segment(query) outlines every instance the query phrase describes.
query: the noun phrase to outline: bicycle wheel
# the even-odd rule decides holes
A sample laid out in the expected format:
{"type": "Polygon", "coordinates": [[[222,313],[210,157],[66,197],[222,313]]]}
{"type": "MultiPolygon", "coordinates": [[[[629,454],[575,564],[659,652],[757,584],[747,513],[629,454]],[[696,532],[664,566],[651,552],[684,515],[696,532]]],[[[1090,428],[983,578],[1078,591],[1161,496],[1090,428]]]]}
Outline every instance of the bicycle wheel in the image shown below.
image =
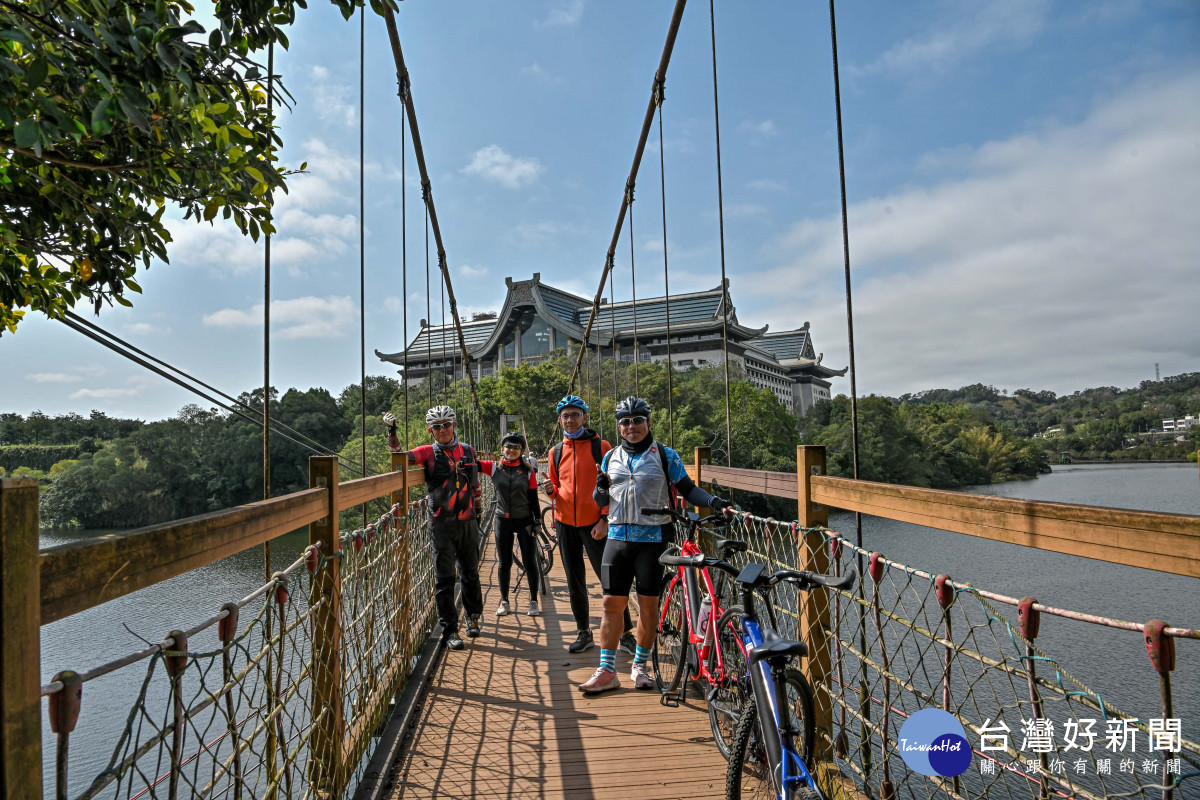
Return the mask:
{"type": "Polygon", "coordinates": [[[555,530],[554,508],[552,504],[544,507],[541,512],[540,517],[543,528],[549,533],[555,530]]]}
{"type": "Polygon", "coordinates": [[[534,531],[540,559],[544,560],[544,568],[543,575],[547,574],[553,566],[554,560],[554,549],[556,542],[550,535],[547,529],[543,528],[534,531]]]}
{"type": "Polygon", "coordinates": [[[536,550],[536,556],[539,569],[539,584],[541,596],[545,597],[549,595],[549,580],[548,576],[553,563],[552,551],[547,548],[543,547],[539,540],[536,550]]]}
{"type": "MultiPolygon", "coordinates": [[[[766,752],[762,744],[763,735],[759,722],[756,703],[751,698],[744,710],[736,730],[727,770],[726,789],[726,800],[740,800],[744,798],[778,798],[780,792],[774,784],[775,772],[768,763],[766,752]]],[[[785,676],[790,718],[793,729],[799,731],[792,743],[806,764],[811,764],[815,736],[812,692],[806,680],[798,670],[788,669],[785,676]]],[[[822,794],[807,787],[792,792],[792,800],[822,800],[822,794]]]]}
{"type": "Polygon", "coordinates": [[[750,696],[745,649],[741,636],[742,608],[735,606],[726,609],[717,622],[715,645],[709,659],[708,670],[715,674],[717,670],[716,652],[719,648],[724,673],[723,680],[707,704],[711,729],[721,755],[728,760],[731,753],[738,723],[750,696]]]}
{"type": "Polygon", "coordinates": [[[652,660],[655,678],[660,692],[675,691],[681,682],[685,667],[688,637],[688,631],[683,599],[683,587],[679,582],[667,587],[661,606],[667,610],[660,619],[656,638],[652,650],[652,660]]]}

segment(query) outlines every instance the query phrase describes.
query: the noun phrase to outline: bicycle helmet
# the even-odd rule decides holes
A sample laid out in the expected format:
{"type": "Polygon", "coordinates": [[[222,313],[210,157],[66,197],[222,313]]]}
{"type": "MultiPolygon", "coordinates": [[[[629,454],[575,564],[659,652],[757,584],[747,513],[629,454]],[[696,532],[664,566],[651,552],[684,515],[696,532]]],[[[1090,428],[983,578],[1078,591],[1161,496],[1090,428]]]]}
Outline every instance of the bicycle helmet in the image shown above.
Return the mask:
{"type": "Polygon", "coordinates": [[[556,413],[560,413],[566,408],[572,406],[578,408],[584,413],[588,413],[589,409],[588,405],[581,397],[572,394],[564,397],[559,401],[556,407],[556,413]]]}
{"type": "Polygon", "coordinates": [[[438,405],[429,409],[426,414],[425,421],[428,426],[434,422],[447,420],[457,421],[455,410],[445,405],[438,405]]]}
{"type": "Polygon", "coordinates": [[[523,451],[527,449],[527,443],[525,438],[520,432],[511,432],[503,435],[501,442],[501,447],[508,444],[515,444],[521,447],[523,451]]]}
{"type": "Polygon", "coordinates": [[[649,418],[651,414],[651,407],[645,400],[633,396],[629,396],[619,402],[616,407],[615,411],[615,415],[618,420],[631,416],[644,416],[649,418]]]}

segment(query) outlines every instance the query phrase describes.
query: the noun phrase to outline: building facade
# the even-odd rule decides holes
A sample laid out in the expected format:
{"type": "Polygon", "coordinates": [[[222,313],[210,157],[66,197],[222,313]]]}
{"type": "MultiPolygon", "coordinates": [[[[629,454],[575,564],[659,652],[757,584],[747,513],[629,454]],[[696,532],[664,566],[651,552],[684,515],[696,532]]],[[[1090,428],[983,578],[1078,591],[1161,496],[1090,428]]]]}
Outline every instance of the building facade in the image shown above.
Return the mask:
{"type": "MultiPolygon", "coordinates": [[[[831,398],[830,378],[843,376],[847,369],[834,370],[821,365],[822,355],[814,351],[808,322],[796,329],[773,332],[740,324],[732,301],[725,309],[720,285],[708,291],[611,303],[603,299],[587,342],[589,350],[598,348],[604,358],[661,362],[667,359],[669,318],[670,357],[676,369],[700,368],[724,363],[723,330],[727,331],[729,359],[757,386],[770,389],[791,412],[800,417],[817,401],[831,398]]],[[[540,273],[534,273],[531,280],[517,281],[506,277],[507,297],[496,318],[462,322],[469,367],[477,379],[491,375],[502,367],[539,361],[560,348],[574,353],[584,340],[584,333],[592,307],[591,301],[541,282],[540,273]]],[[[414,385],[435,371],[463,378],[463,361],[454,325],[434,326],[421,319],[421,330],[403,351],[392,353],[375,352],[382,361],[401,366],[402,379],[414,385]]]]}

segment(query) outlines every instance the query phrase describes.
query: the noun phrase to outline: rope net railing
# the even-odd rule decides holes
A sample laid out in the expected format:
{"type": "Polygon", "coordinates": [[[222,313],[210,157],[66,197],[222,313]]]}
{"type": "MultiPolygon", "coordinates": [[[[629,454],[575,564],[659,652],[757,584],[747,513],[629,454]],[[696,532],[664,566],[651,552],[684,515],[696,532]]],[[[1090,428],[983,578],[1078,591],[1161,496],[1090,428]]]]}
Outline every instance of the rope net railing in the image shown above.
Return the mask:
{"type": "MultiPolygon", "coordinates": [[[[87,671],[58,673],[42,690],[56,744],[54,775],[45,775],[47,793],[59,798],[272,798],[348,797],[364,777],[392,699],[406,684],[435,623],[433,561],[428,541],[429,501],[423,497],[405,506],[399,502],[365,527],[340,534],[341,552],[328,555],[316,544],[241,600],[220,605],[218,613],[188,629],[171,631],[163,640],[87,671]],[[102,768],[93,774],[71,769],[72,734],[80,718],[88,714],[86,683],[122,670],[128,673],[120,685],[137,687],[125,714],[102,722],[113,747],[102,768]]],[[[491,483],[483,480],[483,508],[491,508],[491,483]]]]}
{"type": "Polygon", "coordinates": [[[825,778],[834,796],[884,798],[1155,798],[1200,797],[1200,744],[1186,736],[1173,704],[1174,641],[1200,638],[1198,630],[1128,622],[1056,608],[995,593],[861,549],[827,528],[802,528],[799,524],[741,513],[725,536],[746,540],[750,551],[734,557],[735,563],[762,562],[774,569],[804,567],[841,575],[854,568],[860,574],[851,590],[798,593],[791,584],[781,583],[773,590],[775,621],[781,636],[804,641],[815,652],[822,634],[827,635],[827,680],[815,682],[819,723],[823,706],[831,725],[818,733],[827,751],[825,778]],[[925,776],[909,768],[900,752],[900,728],[910,715],[928,707],[950,712],[962,725],[973,754],[969,770],[957,777],[925,776]],[[1079,642],[1097,642],[1101,629],[1119,639],[1117,645],[1147,659],[1139,675],[1119,674],[1104,657],[1079,658],[1079,642]],[[822,632],[803,623],[827,612],[829,623],[822,632]],[[1039,621],[1051,618],[1055,623],[1042,629],[1039,621]]]}

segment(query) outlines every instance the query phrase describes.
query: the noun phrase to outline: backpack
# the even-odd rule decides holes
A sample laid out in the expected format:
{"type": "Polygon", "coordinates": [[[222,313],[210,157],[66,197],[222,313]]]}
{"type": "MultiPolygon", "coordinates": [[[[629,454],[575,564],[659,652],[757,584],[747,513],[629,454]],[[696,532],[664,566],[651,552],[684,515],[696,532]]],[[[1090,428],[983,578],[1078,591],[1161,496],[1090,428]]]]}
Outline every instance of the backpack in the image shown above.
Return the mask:
{"type": "MultiPolygon", "coordinates": [[[[597,436],[593,436],[590,441],[594,463],[599,466],[602,462],[601,439],[597,436]]],[[[552,459],[555,475],[559,474],[559,469],[564,447],[564,442],[560,441],[553,449],[552,459]]]]}

